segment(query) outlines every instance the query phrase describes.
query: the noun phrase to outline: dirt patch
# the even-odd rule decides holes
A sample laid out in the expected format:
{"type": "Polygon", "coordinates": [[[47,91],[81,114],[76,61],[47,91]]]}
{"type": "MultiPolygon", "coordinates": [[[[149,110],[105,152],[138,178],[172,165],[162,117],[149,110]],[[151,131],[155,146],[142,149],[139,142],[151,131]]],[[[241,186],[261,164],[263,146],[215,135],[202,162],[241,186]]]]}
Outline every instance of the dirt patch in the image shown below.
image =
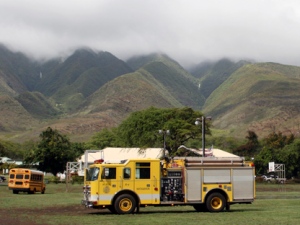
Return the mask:
{"type": "Polygon", "coordinates": [[[50,224],[45,221],[41,222],[39,222],[40,220],[35,218],[38,218],[42,216],[53,215],[60,216],[58,215],[70,216],[75,215],[77,216],[89,214],[94,212],[93,210],[82,207],[84,206],[78,205],[72,205],[70,206],[53,207],[49,207],[38,209],[32,209],[16,208],[8,210],[0,210],[0,224],[11,225],[48,225],[50,224]]]}

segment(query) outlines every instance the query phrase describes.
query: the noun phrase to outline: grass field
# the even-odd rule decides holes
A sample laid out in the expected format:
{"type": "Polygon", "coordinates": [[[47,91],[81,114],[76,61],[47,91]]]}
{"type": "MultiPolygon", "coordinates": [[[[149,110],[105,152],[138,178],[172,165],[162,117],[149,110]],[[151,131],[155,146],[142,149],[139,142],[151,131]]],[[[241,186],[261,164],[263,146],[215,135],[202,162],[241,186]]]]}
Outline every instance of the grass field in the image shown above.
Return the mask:
{"type": "Polygon", "coordinates": [[[66,184],[48,184],[45,195],[38,193],[31,195],[21,193],[17,195],[8,190],[6,181],[6,185],[0,184],[0,224],[21,225],[51,225],[63,225],[67,224],[78,225],[92,225],[99,224],[103,225],[130,224],[141,224],[145,225],[152,224],[182,224],[186,225],[191,224],[249,224],[253,225],[260,224],[299,224],[300,220],[300,184],[287,184],[283,185],[271,184],[257,184],[257,198],[253,204],[249,205],[235,205],[231,206],[231,211],[219,213],[197,212],[190,206],[164,207],[151,207],[141,208],[140,214],[120,215],[115,215],[106,210],[87,209],[80,205],[82,194],[82,185],[74,184],[68,186],[68,192],[66,192],[66,184]]]}

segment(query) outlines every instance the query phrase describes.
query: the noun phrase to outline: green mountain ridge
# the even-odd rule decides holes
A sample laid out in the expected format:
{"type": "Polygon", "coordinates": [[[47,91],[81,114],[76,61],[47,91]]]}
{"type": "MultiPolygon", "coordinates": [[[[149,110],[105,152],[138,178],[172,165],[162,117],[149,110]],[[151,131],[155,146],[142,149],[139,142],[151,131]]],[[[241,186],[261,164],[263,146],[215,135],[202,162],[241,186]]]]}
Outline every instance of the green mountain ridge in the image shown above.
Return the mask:
{"type": "Polygon", "coordinates": [[[31,129],[36,126],[37,126],[38,121],[33,118],[24,108],[19,102],[12,97],[5,95],[0,95],[0,107],[1,105],[0,116],[1,120],[0,121],[0,132],[4,132],[5,135],[10,135],[17,131],[20,132],[26,132],[26,131],[31,129]]]}
{"type": "Polygon", "coordinates": [[[275,130],[279,130],[283,132],[292,132],[296,134],[298,129],[292,124],[299,119],[300,103],[299,99],[300,95],[299,91],[300,83],[300,68],[271,63],[246,64],[236,71],[218,88],[213,92],[207,100],[204,106],[204,112],[215,118],[214,125],[219,128],[224,129],[231,130],[233,135],[240,132],[241,128],[245,130],[251,129],[265,135],[275,130]]]}
{"type": "Polygon", "coordinates": [[[35,62],[21,53],[14,53],[0,45],[0,138],[20,142],[38,138],[38,133],[48,126],[52,126],[77,141],[86,141],[95,133],[104,128],[111,128],[121,123],[130,113],[148,108],[152,106],[160,108],[185,107],[190,107],[196,110],[202,110],[205,114],[213,117],[213,126],[217,129],[229,130],[232,136],[244,138],[247,130],[251,129],[261,135],[265,135],[274,130],[296,133],[300,131],[298,125],[300,105],[299,99],[300,75],[300,67],[291,66],[272,63],[252,63],[243,61],[235,62],[228,59],[222,59],[218,61],[202,63],[188,70],[184,69],[181,65],[165,54],[152,54],[144,56],[136,56],[125,62],[108,52],[96,52],[89,49],[79,49],[64,60],[58,58],[43,62],[35,62]]]}
{"type": "Polygon", "coordinates": [[[19,95],[15,98],[26,110],[31,115],[35,118],[38,119],[45,119],[49,118],[54,117],[60,113],[58,109],[42,94],[38,92],[26,92],[19,95]]]}
{"type": "Polygon", "coordinates": [[[32,91],[35,85],[39,75],[37,71],[38,67],[38,63],[32,60],[22,53],[20,52],[13,53],[3,45],[0,44],[0,71],[7,76],[9,86],[13,87],[13,89],[19,93],[27,91],[32,91]]]}
{"type": "Polygon", "coordinates": [[[225,81],[229,78],[232,73],[244,65],[249,63],[250,62],[240,61],[236,63],[233,62],[228,59],[222,59],[215,63],[209,62],[202,63],[198,65],[191,69],[190,70],[192,75],[198,78],[199,78],[200,90],[202,94],[203,94],[205,98],[208,98],[212,92],[216,89],[225,81]]]}
{"type": "Polygon", "coordinates": [[[57,102],[62,105],[63,111],[73,111],[83,102],[85,98],[89,96],[105,83],[121,75],[133,71],[124,62],[107,52],[99,52],[97,53],[89,49],[80,49],[75,52],[63,62],[53,67],[53,69],[48,72],[44,73],[43,77],[37,85],[36,90],[47,96],[52,97],[57,102]]]}

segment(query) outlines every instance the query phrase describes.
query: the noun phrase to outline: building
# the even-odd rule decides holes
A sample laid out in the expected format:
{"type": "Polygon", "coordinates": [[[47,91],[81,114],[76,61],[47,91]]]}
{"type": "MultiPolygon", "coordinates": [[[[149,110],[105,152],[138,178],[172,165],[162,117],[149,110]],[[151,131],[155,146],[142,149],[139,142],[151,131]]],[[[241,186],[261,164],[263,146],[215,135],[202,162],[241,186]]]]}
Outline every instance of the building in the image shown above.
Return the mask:
{"type": "MultiPolygon", "coordinates": [[[[23,165],[23,162],[19,160],[12,160],[11,158],[5,157],[0,157],[0,165],[5,164],[3,163],[10,164],[18,165],[23,165]]],[[[3,172],[2,170],[2,173],[5,174],[9,173],[9,168],[2,168],[3,172]]]]}
{"type": "MultiPolygon", "coordinates": [[[[101,159],[106,163],[119,163],[123,160],[136,158],[152,158],[159,159],[164,156],[163,148],[132,148],[112,147],[108,147],[101,150],[86,150],[84,155],[79,158],[77,162],[67,162],[67,173],[69,174],[76,173],[80,176],[84,176],[84,169],[88,167],[89,165],[93,164],[95,160],[99,160],[101,159]]],[[[235,155],[219,149],[210,148],[205,150],[205,157],[224,158],[235,158],[240,156],[235,155]]],[[[185,148],[186,150],[194,152],[197,155],[202,156],[203,152],[202,150],[188,148],[182,145],[178,148],[185,148]]],[[[165,155],[169,154],[166,150],[165,155]]]]}
{"type": "MultiPolygon", "coordinates": [[[[163,157],[163,148],[144,148],[146,149],[138,148],[124,148],[120,147],[116,148],[112,147],[108,147],[101,150],[86,150],[85,154],[81,156],[78,162],[81,162],[84,166],[82,167],[86,168],[90,164],[91,164],[96,160],[103,159],[105,163],[118,163],[122,160],[137,158],[154,158],[158,159],[163,157]]],[[[218,149],[210,148],[212,149],[206,149],[205,152],[206,157],[227,158],[234,158],[239,156],[232,154],[222,150],[218,149]]],[[[200,156],[202,156],[203,152],[202,150],[188,148],[184,146],[180,146],[179,148],[184,148],[187,150],[191,151],[200,156]]],[[[166,154],[167,156],[167,151],[166,154]]]]}

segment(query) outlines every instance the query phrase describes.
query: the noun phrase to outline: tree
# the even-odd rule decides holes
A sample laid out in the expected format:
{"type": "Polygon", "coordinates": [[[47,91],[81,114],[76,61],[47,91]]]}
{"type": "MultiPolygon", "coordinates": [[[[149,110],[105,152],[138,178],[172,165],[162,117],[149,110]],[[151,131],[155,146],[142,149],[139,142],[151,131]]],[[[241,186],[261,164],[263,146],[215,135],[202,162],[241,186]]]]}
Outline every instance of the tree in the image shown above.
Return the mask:
{"type": "Polygon", "coordinates": [[[68,138],[60,134],[57,130],[53,130],[50,126],[40,134],[40,141],[37,146],[31,149],[26,155],[24,161],[27,163],[38,163],[38,169],[42,171],[49,172],[55,175],[59,172],[63,172],[65,170],[67,162],[75,160],[76,156],[71,148],[71,144],[68,139],[68,138]]]}
{"type": "Polygon", "coordinates": [[[0,156],[4,157],[3,156],[14,159],[22,159],[23,157],[23,151],[20,144],[11,142],[10,141],[6,141],[0,140],[0,156]]]}
{"type": "Polygon", "coordinates": [[[263,146],[262,150],[255,156],[254,164],[255,163],[257,173],[263,173],[267,172],[269,162],[282,163],[286,165],[286,171],[288,172],[289,176],[293,174],[294,176],[300,168],[296,165],[299,161],[299,143],[294,143],[295,138],[292,134],[288,136],[284,135],[280,132],[276,133],[277,132],[271,132],[263,141],[264,148],[263,146]]]}
{"type": "Polygon", "coordinates": [[[83,154],[84,154],[85,149],[86,151],[86,145],[84,143],[74,142],[69,143],[71,144],[71,151],[73,155],[74,160],[75,159],[79,157],[83,154]]]}
{"type": "Polygon", "coordinates": [[[286,177],[297,177],[299,176],[300,168],[300,140],[297,140],[292,143],[288,145],[286,145],[281,149],[275,149],[264,147],[260,153],[255,157],[255,161],[254,161],[257,173],[261,174],[267,172],[268,168],[268,163],[270,162],[274,162],[278,164],[285,164],[285,171],[286,177]]]}
{"type": "MultiPolygon", "coordinates": [[[[171,155],[181,155],[183,154],[186,155],[190,153],[186,152],[182,152],[182,149],[178,150],[179,145],[185,145],[189,140],[193,140],[197,138],[202,141],[202,126],[200,127],[195,125],[195,120],[202,117],[202,113],[193,111],[191,108],[183,108],[181,109],[173,109],[171,112],[172,117],[164,124],[165,129],[169,129],[170,131],[168,149],[171,155]]],[[[204,127],[205,129],[205,134],[211,135],[209,128],[210,125],[207,121],[204,127]]]]}
{"type": "Polygon", "coordinates": [[[274,150],[271,149],[266,147],[263,147],[257,155],[255,156],[254,161],[256,172],[258,174],[263,174],[267,172],[268,168],[268,163],[270,162],[274,162],[274,161],[276,157],[274,150]]]}
{"type": "Polygon", "coordinates": [[[2,169],[10,171],[9,170],[16,167],[17,165],[14,163],[8,163],[6,162],[2,164],[0,162],[0,168],[2,171],[2,169]]]}
{"type": "Polygon", "coordinates": [[[116,138],[116,134],[114,133],[114,129],[110,130],[109,130],[106,128],[101,131],[97,133],[92,137],[92,142],[91,140],[92,145],[98,147],[96,148],[102,149],[109,146],[115,146],[116,138]]]}
{"type": "Polygon", "coordinates": [[[5,148],[0,142],[0,154],[1,156],[5,156],[6,153],[5,148]]]}
{"type": "Polygon", "coordinates": [[[258,151],[259,145],[258,137],[254,131],[248,130],[248,134],[246,137],[248,140],[246,144],[240,146],[233,150],[233,153],[239,155],[249,157],[253,157],[256,153],[258,151]]]}
{"type": "Polygon", "coordinates": [[[285,164],[285,169],[287,178],[288,177],[299,177],[300,167],[300,139],[296,140],[292,143],[284,146],[283,149],[279,150],[278,153],[277,161],[276,162],[281,164],[285,164]]]}
{"type": "Polygon", "coordinates": [[[207,138],[207,143],[211,143],[212,145],[217,146],[221,149],[233,153],[233,149],[235,149],[243,143],[240,139],[237,138],[224,136],[223,135],[221,136],[211,136],[207,138]]]}
{"type": "Polygon", "coordinates": [[[256,133],[254,131],[248,130],[248,135],[245,137],[248,139],[248,143],[250,143],[254,146],[258,146],[259,144],[258,137],[256,133]]]}
{"type": "MultiPolygon", "coordinates": [[[[159,134],[159,130],[170,130],[170,135],[166,135],[166,145],[171,155],[175,155],[179,146],[185,144],[189,139],[193,139],[197,137],[201,137],[202,130],[195,125],[195,120],[203,115],[200,112],[194,111],[190,108],[183,108],[161,109],[151,107],[148,109],[133,113],[125,120],[121,123],[116,132],[116,141],[114,142],[117,146],[126,147],[138,147],[142,148],[151,147],[163,147],[163,136],[159,134]]],[[[207,134],[210,134],[208,122],[205,127],[207,134]]]]}
{"type": "Polygon", "coordinates": [[[277,132],[271,132],[264,140],[265,144],[274,149],[281,149],[286,145],[291,144],[294,140],[295,138],[293,134],[291,134],[288,136],[284,135],[280,132],[276,133],[277,132]]]}

